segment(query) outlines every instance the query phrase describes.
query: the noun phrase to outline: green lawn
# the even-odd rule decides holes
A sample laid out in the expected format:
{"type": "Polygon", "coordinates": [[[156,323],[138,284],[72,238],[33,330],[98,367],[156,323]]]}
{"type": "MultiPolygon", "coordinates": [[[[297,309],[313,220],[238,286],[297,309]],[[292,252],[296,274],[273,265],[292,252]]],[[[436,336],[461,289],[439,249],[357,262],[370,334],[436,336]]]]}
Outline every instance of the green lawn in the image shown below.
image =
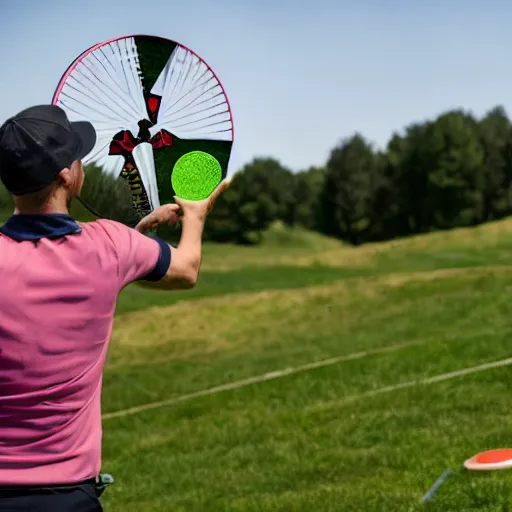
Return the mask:
{"type": "Polygon", "coordinates": [[[200,283],[193,291],[181,293],[154,292],[131,285],[120,296],[104,382],[103,402],[104,422],[103,471],[113,473],[117,482],[104,494],[105,511],[245,511],[512,511],[512,471],[474,474],[460,470],[465,459],[482,450],[512,446],[512,367],[506,366],[415,386],[416,381],[512,357],[512,219],[470,229],[462,229],[353,249],[316,234],[274,226],[266,235],[263,246],[254,248],[206,244],[200,283]],[[199,391],[280,370],[294,368],[337,357],[337,362],[119,417],[110,414],[160,401],[170,401],[199,391]],[[420,505],[421,497],[446,468],[456,470],[428,505],[420,505]]]}
{"type": "Polygon", "coordinates": [[[193,291],[170,293],[152,291],[133,285],[121,292],[104,381],[103,401],[104,433],[103,471],[113,474],[117,482],[102,497],[106,511],[197,511],[212,512],[235,511],[512,511],[512,473],[507,471],[479,474],[460,471],[463,460],[482,450],[512,446],[512,368],[507,366],[415,386],[415,381],[512,357],[512,264],[512,219],[478,227],[353,248],[315,234],[273,226],[261,246],[254,248],[206,244],[200,283],[193,291]],[[184,395],[276,371],[299,367],[332,358],[337,362],[181,401],[184,395]],[[456,470],[430,504],[420,505],[423,494],[447,467],[456,470]],[[111,418],[111,414],[131,408],[174,399],[176,403],[111,418]]]}
{"type": "Polygon", "coordinates": [[[512,220],[469,230],[462,230],[354,249],[315,243],[302,250],[294,243],[281,249],[270,242],[258,248],[206,246],[200,285],[189,293],[152,292],[133,285],[122,293],[104,381],[103,412],[107,414],[157,401],[163,401],[230,382],[330,358],[367,352],[332,364],[129,415],[104,419],[104,471],[113,473],[117,483],[104,494],[105,511],[424,511],[512,511],[512,473],[506,471],[480,474],[459,471],[464,460],[481,450],[512,446],[512,368],[496,368],[430,384],[414,385],[410,382],[511,357],[512,247],[512,220]],[[420,505],[421,497],[448,466],[456,471],[428,505],[420,505]]]}

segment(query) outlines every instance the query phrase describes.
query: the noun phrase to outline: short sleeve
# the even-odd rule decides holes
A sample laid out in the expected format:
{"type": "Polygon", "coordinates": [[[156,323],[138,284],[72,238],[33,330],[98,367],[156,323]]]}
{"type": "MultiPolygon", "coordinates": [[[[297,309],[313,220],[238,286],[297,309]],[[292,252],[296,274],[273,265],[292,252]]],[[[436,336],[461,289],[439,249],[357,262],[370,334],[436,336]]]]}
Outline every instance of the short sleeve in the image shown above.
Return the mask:
{"type": "Polygon", "coordinates": [[[121,289],[130,283],[140,280],[153,281],[159,281],[166,275],[171,261],[171,251],[168,243],[157,237],[148,237],[118,222],[102,220],[98,221],[106,231],[113,244],[118,260],[118,269],[121,289]]]}

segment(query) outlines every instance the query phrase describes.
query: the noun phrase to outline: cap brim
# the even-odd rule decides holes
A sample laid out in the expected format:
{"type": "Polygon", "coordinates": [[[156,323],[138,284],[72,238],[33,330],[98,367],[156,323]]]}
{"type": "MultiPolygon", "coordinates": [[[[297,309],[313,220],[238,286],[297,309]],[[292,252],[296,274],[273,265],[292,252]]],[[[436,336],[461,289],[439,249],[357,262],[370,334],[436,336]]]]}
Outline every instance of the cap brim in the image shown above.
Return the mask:
{"type": "Polygon", "coordinates": [[[80,146],[76,149],[75,160],[81,160],[85,158],[93,149],[96,143],[97,138],[96,133],[94,126],[90,123],[86,121],[81,121],[77,122],[72,122],[71,125],[74,132],[78,135],[80,142],[80,146]]]}

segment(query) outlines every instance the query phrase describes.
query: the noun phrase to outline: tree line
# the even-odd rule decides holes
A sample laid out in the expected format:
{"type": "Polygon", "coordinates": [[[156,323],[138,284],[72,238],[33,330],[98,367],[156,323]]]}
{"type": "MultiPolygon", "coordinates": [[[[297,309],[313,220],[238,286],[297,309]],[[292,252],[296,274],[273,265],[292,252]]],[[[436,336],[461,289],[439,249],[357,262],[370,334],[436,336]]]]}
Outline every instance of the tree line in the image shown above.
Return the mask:
{"type": "Polygon", "coordinates": [[[258,158],[244,167],[236,176],[232,185],[218,201],[208,220],[205,235],[209,240],[247,244],[258,243],[262,233],[273,221],[280,220],[291,227],[299,225],[346,241],[354,245],[456,227],[476,225],[512,214],[512,125],[504,109],[498,106],[479,119],[465,110],[453,110],[443,113],[434,119],[411,124],[400,133],[395,133],[384,150],[378,150],[359,133],[343,140],[333,148],[324,168],[311,168],[294,174],[273,158],[258,158]]]}
{"type": "MultiPolygon", "coordinates": [[[[479,119],[465,110],[450,110],[433,119],[410,124],[400,133],[395,133],[384,150],[378,150],[359,132],[339,142],[332,150],[324,166],[310,168],[294,173],[274,158],[256,158],[237,173],[231,186],[218,200],[208,219],[205,230],[205,240],[243,244],[258,244],[265,230],[274,222],[279,221],[290,227],[299,226],[341,239],[354,245],[450,228],[474,225],[512,215],[512,124],[503,108],[499,106],[492,109],[479,119]]],[[[129,204],[129,200],[115,201],[117,195],[127,195],[130,191],[118,187],[111,178],[89,169],[84,191],[85,195],[103,196],[103,211],[129,204]]],[[[8,193],[0,186],[0,210],[12,212],[12,201],[8,193]]],[[[179,235],[179,230],[169,229],[161,234],[174,241],[179,235]]],[[[129,225],[129,213],[124,212],[129,225]]]]}

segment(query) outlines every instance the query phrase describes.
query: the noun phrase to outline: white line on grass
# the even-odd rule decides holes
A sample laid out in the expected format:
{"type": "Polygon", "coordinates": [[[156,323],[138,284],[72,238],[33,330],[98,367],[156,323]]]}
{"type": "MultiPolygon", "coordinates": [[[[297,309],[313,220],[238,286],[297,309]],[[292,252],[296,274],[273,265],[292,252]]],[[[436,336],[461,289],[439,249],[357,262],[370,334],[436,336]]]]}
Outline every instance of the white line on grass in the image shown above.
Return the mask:
{"type": "Polygon", "coordinates": [[[381,394],[411,387],[431,384],[464,376],[500,367],[503,367],[512,365],[512,357],[500,360],[494,361],[476,366],[466,368],[459,370],[421,379],[414,380],[387,386],[373,390],[371,390],[336,401],[336,403],[341,404],[357,401],[368,397],[372,397],[381,394]]]}
{"type": "Polygon", "coordinates": [[[218,393],[224,391],[238,389],[249,385],[279,378],[292,374],[306,372],[315,369],[334,365],[342,362],[364,358],[373,355],[396,351],[405,348],[423,344],[426,343],[424,339],[414,341],[391,345],[390,346],[353,353],[322,360],[300,366],[287,368],[224,384],[201,390],[173,398],[161,401],[153,402],[114,412],[102,415],[102,419],[105,420],[139,413],[140,412],[177,404],[192,399],[206,396],[218,393]]]}
{"type": "MultiPolygon", "coordinates": [[[[334,365],[341,362],[358,359],[378,354],[396,351],[404,348],[423,344],[426,340],[418,340],[413,342],[403,343],[377,349],[359,352],[318,361],[301,366],[288,368],[212,387],[165,400],[153,402],[102,415],[102,420],[107,420],[140,413],[146,411],[173,405],[193,399],[211,395],[224,391],[239,389],[254,384],[276,379],[293,374],[305,372],[315,369],[334,365]]],[[[508,358],[431,377],[387,386],[342,399],[341,403],[355,401],[379,394],[424,384],[429,384],[499,367],[512,365],[512,358],[508,358]]]]}

